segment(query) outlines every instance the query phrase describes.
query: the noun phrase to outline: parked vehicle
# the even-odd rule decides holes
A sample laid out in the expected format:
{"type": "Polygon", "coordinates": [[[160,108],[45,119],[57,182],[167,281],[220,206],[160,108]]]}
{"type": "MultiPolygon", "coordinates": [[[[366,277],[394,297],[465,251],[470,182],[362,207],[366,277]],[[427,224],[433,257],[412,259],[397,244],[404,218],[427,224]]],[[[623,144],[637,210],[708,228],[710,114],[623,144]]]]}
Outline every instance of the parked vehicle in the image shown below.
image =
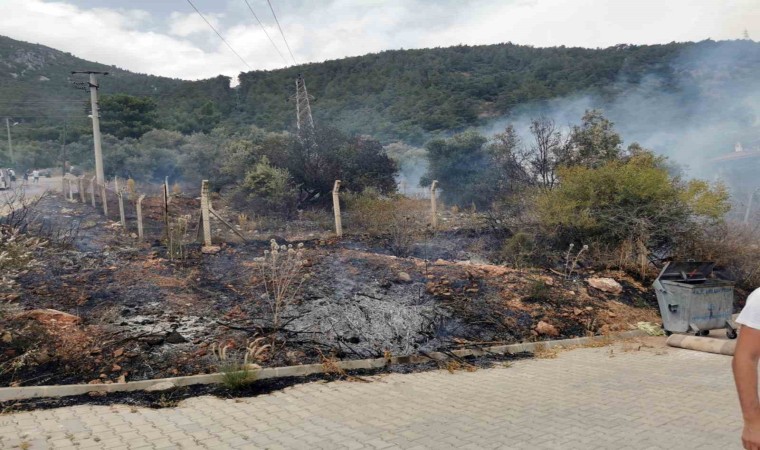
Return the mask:
{"type": "Polygon", "coordinates": [[[41,177],[43,177],[50,178],[52,175],[52,169],[39,169],[39,173],[41,177]]]}
{"type": "Polygon", "coordinates": [[[11,175],[8,169],[4,169],[0,168],[0,188],[1,190],[10,189],[12,186],[12,182],[11,175]]]}

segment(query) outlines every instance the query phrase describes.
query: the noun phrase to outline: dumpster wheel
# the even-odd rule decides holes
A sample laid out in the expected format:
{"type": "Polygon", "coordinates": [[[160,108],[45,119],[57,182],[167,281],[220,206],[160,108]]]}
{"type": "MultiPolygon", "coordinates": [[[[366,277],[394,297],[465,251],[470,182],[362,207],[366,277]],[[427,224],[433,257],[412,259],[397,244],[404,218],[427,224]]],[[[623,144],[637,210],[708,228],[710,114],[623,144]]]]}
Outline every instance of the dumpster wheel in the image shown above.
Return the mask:
{"type": "Polygon", "coordinates": [[[709,330],[699,330],[694,334],[697,336],[702,336],[700,337],[708,336],[709,334],[709,330]]]}
{"type": "Polygon", "coordinates": [[[737,330],[728,328],[726,332],[726,335],[728,339],[736,339],[737,337],[737,330]]]}

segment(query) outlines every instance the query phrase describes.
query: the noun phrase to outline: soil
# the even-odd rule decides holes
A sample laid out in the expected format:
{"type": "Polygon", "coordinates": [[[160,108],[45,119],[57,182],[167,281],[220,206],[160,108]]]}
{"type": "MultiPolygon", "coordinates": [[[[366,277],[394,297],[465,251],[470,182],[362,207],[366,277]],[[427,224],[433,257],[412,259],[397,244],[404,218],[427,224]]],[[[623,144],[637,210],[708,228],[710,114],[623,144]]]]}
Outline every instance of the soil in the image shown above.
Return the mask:
{"type": "MultiPolygon", "coordinates": [[[[159,238],[143,244],[91,207],[50,195],[39,204],[40,220],[53,242],[37,256],[42,263],[20,277],[16,290],[0,294],[0,387],[76,383],[107,383],[216,372],[229,361],[242,361],[246,345],[259,336],[271,345],[259,354],[256,362],[265,367],[321,362],[328,358],[367,358],[528,341],[584,336],[632,329],[638,321],[658,322],[653,292],[623,273],[585,272],[570,278],[550,270],[511,268],[491,263],[500,239],[484,228],[473,226],[420,235],[406,257],[393,256],[386,236],[349,235],[339,240],[299,226],[297,231],[283,230],[275,235],[260,233],[245,242],[221,242],[218,254],[203,254],[199,244],[186,244],[183,260],[169,260],[166,246],[159,238]],[[271,310],[255,259],[263,256],[273,237],[281,244],[304,244],[305,267],[302,274],[308,275],[293,303],[283,310],[279,328],[274,326],[271,310]],[[20,317],[25,311],[48,308],[78,316],[74,324],[20,317]],[[617,296],[590,288],[584,279],[590,276],[609,276],[622,284],[623,292],[617,296]],[[227,361],[220,361],[214,349],[226,347],[227,361]]],[[[196,209],[196,199],[173,199],[173,208],[196,209]]],[[[160,227],[161,216],[147,213],[147,227],[160,227]]],[[[218,388],[191,388],[188,395],[218,388]]]]}

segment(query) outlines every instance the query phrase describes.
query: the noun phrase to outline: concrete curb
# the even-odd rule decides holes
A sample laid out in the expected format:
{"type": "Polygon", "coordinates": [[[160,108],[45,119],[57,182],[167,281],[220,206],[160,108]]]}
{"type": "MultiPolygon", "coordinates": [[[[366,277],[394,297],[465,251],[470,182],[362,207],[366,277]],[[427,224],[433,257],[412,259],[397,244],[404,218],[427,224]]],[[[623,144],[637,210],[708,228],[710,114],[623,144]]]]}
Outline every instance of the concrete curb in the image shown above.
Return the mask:
{"type": "MultiPolygon", "coordinates": [[[[251,371],[252,379],[258,380],[287,377],[305,376],[333,371],[337,368],[344,370],[377,369],[396,364],[418,364],[432,361],[444,361],[454,357],[484,356],[495,354],[510,354],[524,352],[533,352],[539,349],[580,346],[615,340],[646,336],[647,334],[640,329],[607,336],[597,336],[558,340],[543,341],[495,346],[479,349],[465,349],[448,352],[434,352],[423,355],[413,355],[384,358],[338,361],[331,368],[321,364],[314,364],[256,369],[251,371]]],[[[0,388],[0,402],[49,397],[60,397],[80,395],[92,392],[105,393],[147,390],[161,383],[167,386],[179,387],[202,384],[216,384],[222,382],[224,375],[220,373],[136,381],[124,383],[106,384],[86,384],[16,387],[0,388]]]]}

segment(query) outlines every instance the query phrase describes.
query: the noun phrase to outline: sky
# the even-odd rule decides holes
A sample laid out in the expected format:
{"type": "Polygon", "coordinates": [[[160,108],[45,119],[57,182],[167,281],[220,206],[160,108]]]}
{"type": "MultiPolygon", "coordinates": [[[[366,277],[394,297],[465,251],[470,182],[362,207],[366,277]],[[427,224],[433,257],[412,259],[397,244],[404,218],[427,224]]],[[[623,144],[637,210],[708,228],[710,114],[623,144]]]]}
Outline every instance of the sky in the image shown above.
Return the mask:
{"type": "Polygon", "coordinates": [[[235,78],[240,72],[272,69],[309,62],[318,62],[386,50],[488,44],[507,42],[541,47],[565,45],[595,48],[621,44],[650,44],[711,39],[740,39],[746,31],[755,40],[760,39],[760,0],[270,0],[293,56],[289,52],[266,0],[222,0],[0,0],[0,34],[19,40],[46,45],[86,59],[138,72],[192,80],[212,77],[222,74],[235,78]],[[195,11],[191,1],[240,56],[236,56],[195,11]],[[263,23],[263,29],[256,20],[248,5],[263,23]]]}

